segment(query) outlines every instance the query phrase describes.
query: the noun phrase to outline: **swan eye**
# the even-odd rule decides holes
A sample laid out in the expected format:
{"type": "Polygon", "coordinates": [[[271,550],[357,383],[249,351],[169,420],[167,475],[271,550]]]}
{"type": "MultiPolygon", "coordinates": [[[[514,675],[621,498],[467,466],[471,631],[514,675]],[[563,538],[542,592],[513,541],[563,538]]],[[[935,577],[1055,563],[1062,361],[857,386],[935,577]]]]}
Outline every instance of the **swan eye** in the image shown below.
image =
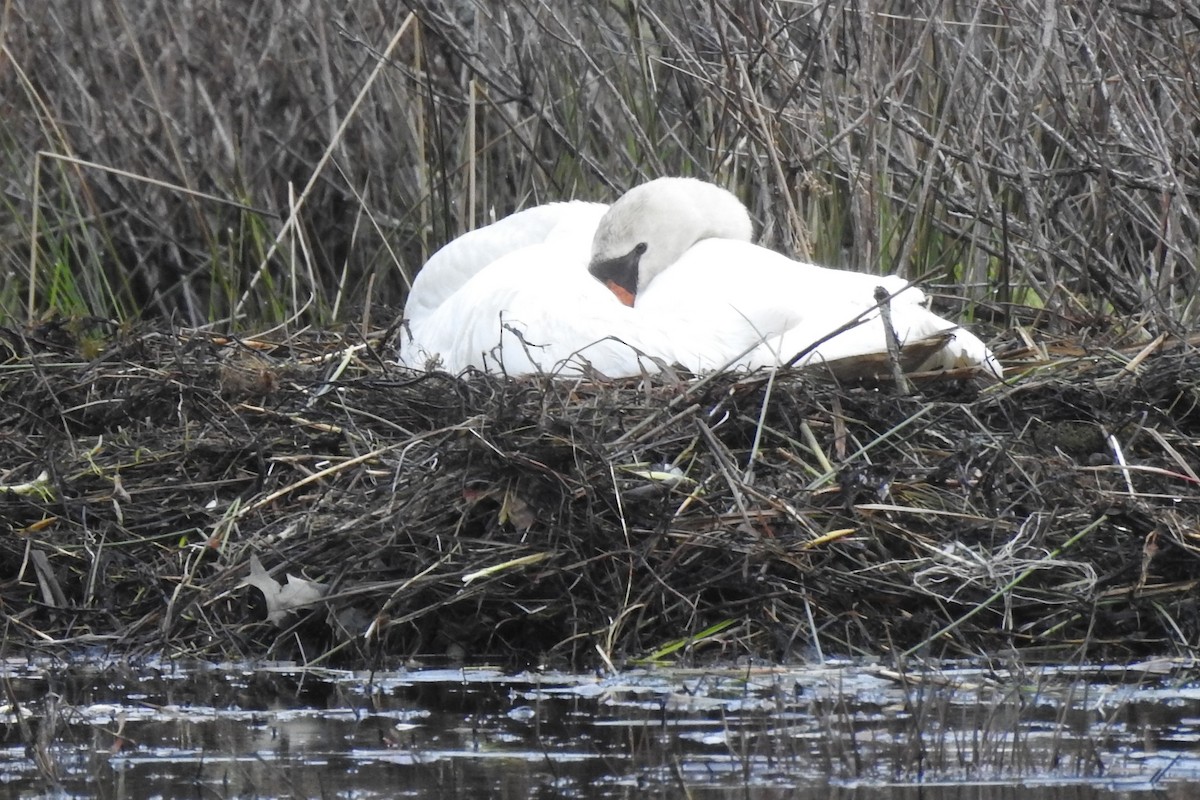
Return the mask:
{"type": "Polygon", "coordinates": [[[640,242],[635,246],[634,251],[635,255],[640,257],[642,255],[646,252],[648,248],[646,242],[640,242]]]}

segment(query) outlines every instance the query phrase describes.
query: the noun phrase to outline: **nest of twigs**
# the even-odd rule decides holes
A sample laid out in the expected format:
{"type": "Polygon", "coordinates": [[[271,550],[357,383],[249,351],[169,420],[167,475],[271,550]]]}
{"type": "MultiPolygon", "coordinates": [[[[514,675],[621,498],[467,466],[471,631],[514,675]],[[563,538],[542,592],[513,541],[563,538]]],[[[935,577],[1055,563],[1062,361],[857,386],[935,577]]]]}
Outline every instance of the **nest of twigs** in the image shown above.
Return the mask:
{"type": "Polygon", "coordinates": [[[609,381],[414,374],[387,363],[385,339],[337,335],[239,341],[186,331],[45,328],[6,332],[0,354],[0,600],[7,649],[106,647],[121,652],[373,665],[432,655],[588,666],[644,659],[799,659],[816,654],[966,656],[1016,650],[1057,659],[1194,652],[1200,637],[1200,477],[1200,356],[1188,342],[1164,339],[1125,349],[1058,345],[1007,349],[1008,383],[985,386],[978,380],[919,381],[909,396],[885,380],[849,383],[821,370],[609,381]],[[249,584],[253,557],[272,575],[249,584]]]}

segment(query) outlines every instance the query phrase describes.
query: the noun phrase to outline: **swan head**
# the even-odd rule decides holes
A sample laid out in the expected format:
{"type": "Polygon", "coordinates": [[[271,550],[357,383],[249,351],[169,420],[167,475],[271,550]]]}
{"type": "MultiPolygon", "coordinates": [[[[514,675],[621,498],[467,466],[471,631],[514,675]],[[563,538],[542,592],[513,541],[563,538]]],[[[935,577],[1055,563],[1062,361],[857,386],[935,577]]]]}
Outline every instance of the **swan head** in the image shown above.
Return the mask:
{"type": "Polygon", "coordinates": [[[749,214],[744,205],[730,192],[713,184],[690,178],[667,177],[654,180],[629,190],[612,205],[601,219],[593,239],[589,273],[605,284],[625,305],[632,306],[638,294],[661,272],[681,257],[692,245],[705,238],[727,238],[750,242],[752,232],[749,214]]]}

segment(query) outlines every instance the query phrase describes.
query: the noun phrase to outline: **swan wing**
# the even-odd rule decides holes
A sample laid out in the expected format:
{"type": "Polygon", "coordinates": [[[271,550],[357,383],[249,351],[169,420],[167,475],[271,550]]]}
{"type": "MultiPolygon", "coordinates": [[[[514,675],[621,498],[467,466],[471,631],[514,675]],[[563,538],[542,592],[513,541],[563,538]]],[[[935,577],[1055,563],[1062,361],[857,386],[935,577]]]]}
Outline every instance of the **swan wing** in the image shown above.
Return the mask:
{"type": "Polygon", "coordinates": [[[596,226],[607,207],[603,204],[574,201],[542,205],[513,214],[487,226],[465,233],[443,246],[430,257],[415,278],[405,306],[405,318],[411,320],[418,319],[431,313],[463,287],[474,276],[499,259],[524,248],[553,239],[563,242],[577,240],[584,247],[589,245],[596,226]]]}
{"type": "Polygon", "coordinates": [[[416,368],[432,363],[453,374],[472,368],[512,375],[539,373],[577,375],[590,369],[614,378],[658,369],[653,357],[674,360],[663,344],[670,341],[660,326],[648,323],[639,312],[625,306],[587,272],[587,246],[579,247],[577,241],[559,242],[553,241],[522,248],[499,258],[473,276],[431,314],[408,323],[411,337],[401,343],[401,361],[416,368]]]}
{"type": "MultiPolygon", "coordinates": [[[[805,353],[796,363],[803,365],[886,352],[886,339],[881,314],[873,310],[858,324],[825,341],[821,341],[831,330],[827,324],[801,324],[764,343],[748,360],[752,366],[771,366],[787,362],[800,353],[805,353]]],[[[900,346],[941,334],[951,334],[946,343],[919,366],[919,371],[981,366],[1000,379],[1003,374],[1002,367],[984,343],[971,332],[919,305],[902,305],[892,308],[891,321],[900,346]]],[[[848,313],[842,324],[851,322],[855,317],[848,313]]]]}
{"type": "Polygon", "coordinates": [[[687,346],[677,346],[685,364],[697,370],[716,369],[732,361],[735,366],[752,368],[787,363],[796,355],[811,349],[798,363],[808,363],[886,351],[886,341],[875,295],[877,286],[891,293],[891,320],[901,343],[949,331],[955,332],[944,348],[926,362],[926,368],[983,365],[999,376],[999,365],[986,346],[975,336],[924,308],[925,294],[897,276],[879,276],[827,268],[798,261],[753,244],[727,240],[701,240],[669,268],[661,272],[636,301],[641,312],[674,320],[675,338],[685,340],[687,346]],[[820,341],[847,324],[852,327],[826,341],[820,341]]]}

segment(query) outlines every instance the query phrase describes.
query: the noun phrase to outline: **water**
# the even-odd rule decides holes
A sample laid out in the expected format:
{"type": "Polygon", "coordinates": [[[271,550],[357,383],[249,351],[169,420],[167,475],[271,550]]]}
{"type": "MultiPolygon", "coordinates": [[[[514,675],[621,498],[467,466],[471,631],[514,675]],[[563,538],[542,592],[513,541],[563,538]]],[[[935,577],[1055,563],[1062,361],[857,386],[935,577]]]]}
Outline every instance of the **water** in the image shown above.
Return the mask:
{"type": "Polygon", "coordinates": [[[786,669],[647,670],[610,677],[532,672],[509,674],[489,668],[429,669],[369,674],[274,665],[68,665],[11,660],[0,663],[8,703],[19,701],[24,726],[7,703],[0,711],[0,797],[205,798],[601,798],[668,797],[825,800],[1025,800],[1195,797],[1200,789],[1200,684],[1195,664],[1161,661],[1130,669],[1050,668],[1017,673],[964,667],[904,676],[862,662],[786,669]]]}

